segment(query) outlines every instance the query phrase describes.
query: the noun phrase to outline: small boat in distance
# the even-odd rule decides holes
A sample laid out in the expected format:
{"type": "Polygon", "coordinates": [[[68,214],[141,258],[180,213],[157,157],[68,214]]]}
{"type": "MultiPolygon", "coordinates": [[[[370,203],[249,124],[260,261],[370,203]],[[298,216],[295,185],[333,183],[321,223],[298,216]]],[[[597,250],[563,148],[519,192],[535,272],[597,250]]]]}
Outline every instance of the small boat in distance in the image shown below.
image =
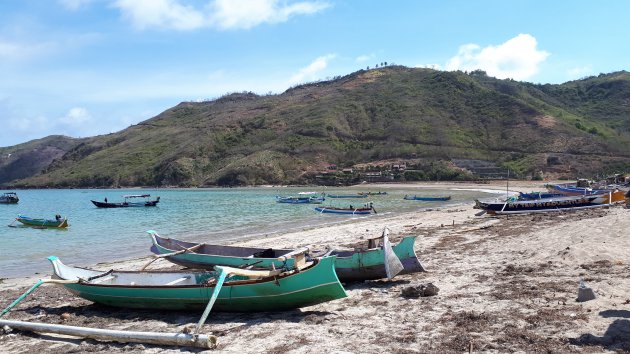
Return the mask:
{"type": "Polygon", "coordinates": [[[368,203],[362,207],[354,207],[351,205],[347,208],[333,207],[329,206],[323,207],[316,207],[315,210],[321,213],[333,213],[337,214],[360,215],[367,215],[373,213],[377,214],[371,203],[368,203]]]}
{"type": "Polygon", "coordinates": [[[326,194],[327,197],[332,198],[367,198],[368,196],[368,194],[361,193],[357,193],[357,194],[344,195],[340,195],[326,194]]]}
{"type": "Polygon", "coordinates": [[[103,208],[109,208],[132,207],[147,207],[156,206],[160,200],[159,196],[152,200],[150,198],[150,194],[143,194],[139,195],[127,195],[123,196],[124,200],[125,201],[121,202],[109,203],[106,197],[103,202],[92,200],[91,201],[96,207],[103,208]],[[145,198],[142,200],[136,201],[136,198],[145,198]]]}
{"type": "Polygon", "coordinates": [[[447,201],[451,199],[451,196],[443,197],[428,197],[416,196],[418,195],[411,196],[405,195],[403,199],[408,200],[430,201],[447,201]]]}
{"type": "Polygon", "coordinates": [[[388,193],[386,192],[379,191],[377,192],[360,192],[357,194],[362,195],[372,196],[375,195],[388,195],[388,193]]]}
{"type": "Polygon", "coordinates": [[[1,195],[0,196],[0,204],[15,204],[19,202],[19,198],[15,192],[6,192],[1,195]]]}
{"type": "Polygon", "coordinates": [[[30,217],[19,215],[15,220],[27,226],[35,227],[40,228],[65,228],[69,226],[68,222],[66,217],[61,217],[60,215],[56,215],[55,219],[30,218],[30,217]]]}
{"type": "Polygon", "coordinates": [[[325,199],[324,197],[308,196],[297,196],[299,197],[289,196],[285,197],[281,196],[276,196],[276,202],[280,203],[295,204],[321,204],[325,199]]]}

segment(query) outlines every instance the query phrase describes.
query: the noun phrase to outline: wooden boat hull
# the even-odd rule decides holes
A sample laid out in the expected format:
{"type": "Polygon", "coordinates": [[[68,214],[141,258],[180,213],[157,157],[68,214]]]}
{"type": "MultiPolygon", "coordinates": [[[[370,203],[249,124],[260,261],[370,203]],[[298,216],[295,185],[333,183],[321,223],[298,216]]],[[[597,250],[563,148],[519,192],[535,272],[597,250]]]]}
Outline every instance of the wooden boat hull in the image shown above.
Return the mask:
{"type": "Polygon", "coordinates": [[[2,194],[4,195],[0,195],[0,204],[17,204],[19,201],[18,195],[13,192],[9,192],[7,193],[2,194]]]}
{"type": "Polygon", "coordinates": [[[283,197],[277,196],[276,198],[276,202],[280,203],[295,204],[321,204],[325,199],[326,198],[316,197],[283,197]]]}
{"type": "Polygon", "coordinates": [[[596,202],[597,196],[593,196],[579,197],[569,196],[566,197],[532,200],[501,202],[487,202],[476,200],[475,208],[484,210],[490,214],[509,214],[532,213],[556,212],[601,207],[609,205],[596,202]]]}
{"type": "Polygon", "coordinates": [[[322,207],[316,207],[315,210],[321,213],[347,214],[348,215],[367,215],[372,213],[374,209],[368,208],[358,208],[354,209],[344,208],[322,207]]]}
{"type": "MultiPolygon", "coordinates": [[[[173,256],[165,257],[170,262],[187,267],[197,269],[213,269],[214,265],[219,265],[235,267],[242,267],[247,265],[251,265],[256,268],[270,268],[273,266],[278,269],[285,267],[292,270],[295,266],[294,258],[290,258],[285,261],[279,261],[278,258],[293,251],[290,249],[269,249],[247,247],[227,246],[204,244],[192,252],[181,253],[173,256]]],[[[153,243],[151,249],[152,252],[159,255],[173,253],[187,248],[189,249],[199,244],[159,236],[153,231],[149,231],[153,243]]]]}
{"type": "MultiPolygon", "coordinates": [[[[214,285],[204,285],[206,281],[215,277],[215,272],[122,272],[112,272],[105,276],[115,277],[116,284],[96,283],[98,279],[90,281],[63,285],[72,293],[87,300],[97,303],[116,307],[167,310],[197,310],[204,309],[208,303],[214,290],[214,285]],[[196,284],[189,285],[165,285],[187,276],[196,284]],[[145,285],[143,281],[148,283],[159,279],[162,285],[145,285]]],[[[327,257],[316,261],[313,265],[298,272],[255,280],[240,280],[234,277],[229,278],[222,286],[212,310],[224,312],[248,312],[288,310],[313,305],[347,296],[334,271],[334,257],[327,257]]],[[[105,274],[101,272],[65,266],[55,257],[49,257],[53,265],[55,279],[77,280],[77,275],[87,278],[105,274]],[[71,269],[65,273],[74,275],[64,276],[64,266],[71,269]]]]}
{"type": "MultiPolygon", "coordinates": [[[[329,254],[336,256],[335,265],[335,270],[339,279],[343,282],[359,281],[381,279],[387,277],[384,263],[384,250],[381,248],[372,248],[368,249],[362,249],[355,251],[334,251],[329,254]]],[[[393,251],[402,263],[404,268],[399,274],[406,274],[425,271],[414,250],[414,244],[417,236],[406,236],[397,244],[392,246],[393,251]]]]}
{"type": "Polygon", "coordinates": [[[103,208],[111,208],[134,207],[152,207],[156,206],[159,201],[157,200],[138,202],[126,202],[112,203],[108,203],[91,200],[91,201],[96,207],[103,208]]]}
{"type": "MultiPolygon", "coordinates": [[[[277,260],[277,258],[292,251],[287,249],[266,249],[231,246],[204,245],[189,253],[182,253],[164,258],[175,264],[197,269],[212,269],[216,265],[225,265],[241,268],[246,265],[253,265],[257,268],[270,268],[272,263],[278,269],[285,266],[289,269],[294,268],[294,259],[288,259],[285,263],[277,260]],[[242,257],[248,254],[252,255],[268,252],[268,258],[252,257],[242,257]],[[213,251],[216,254],[205,254],[213,251]]],[[[374,247],[370,248],[347,251],[335,250],[328,253],[335,256],[335,270],[341,282],[380,279],[386,277],[384,262],[384,252],[382,248],[374,247]]],[[[415,236],[406,236],[397,244],[392,246],[393,251],[403,264],[404,270],[399,274],[404,274],[425,271],[414,251],[415,236]]],[[[149,232],[153,243],[151,251],[157,254],[169,254],[187,248],[194,247],[198,244],[161,237],[154,233],[149,232]]]]}
{"type": "Polygon", "coordinates": [[[366,194],[348,195],[333,195],[327,194],[326,196],[330,198],[345,198],[349,199],[354,198],[366,198],[369,196],[366,194]]]}
{"type": "Polygon", "coordinates": [[[69,226],[67,218],[63,218],[62,220],[40,219],[31,218],[24,216],[19,215],[16,219],[19,222],[27,226],[37,227],[50,228],[66,228],[69,226]]]}
{"type": "Polygon", "coordinates": [[[420,197],[416,196],[410,197],[411,196],[406,196],[402,199],[409,200],[428,201],[447,201],[451,199],[451,196],[445,197],[420,197]]]}

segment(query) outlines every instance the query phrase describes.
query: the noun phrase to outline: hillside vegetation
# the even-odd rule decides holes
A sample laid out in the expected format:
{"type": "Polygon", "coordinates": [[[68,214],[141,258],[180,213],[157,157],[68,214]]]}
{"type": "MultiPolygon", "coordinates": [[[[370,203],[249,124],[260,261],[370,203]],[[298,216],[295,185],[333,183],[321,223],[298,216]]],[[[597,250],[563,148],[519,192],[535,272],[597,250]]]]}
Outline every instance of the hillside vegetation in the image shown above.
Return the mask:
{"type": "MultiPolygon", "coordinates": [[[[196,186],[306,183],[314,181],[314,176],[332,163],[342,168],[379,161],[412,160],[424,164],[436,162],[448,167],[453,160],[486,160],[509,169],[522,178],[534,176],[540,173],[567,178],[630,170],[630,74],[624,71],[556,85],[541,85],[490,78],[480,71],[465,73],[391,66],[370,70],[363,70],[332,80],[293,87],[282,94],[261,96],[250,93],[235,93],[208,102],[184,102],[152,118],[117,133],[80,140],[69,140],[53,158],[27,174],[12,174],[21,164],[1,162],[0,167],[0,182],[16,187],[196,186]]],[[[17,147],[0,149],[3,154],[17,147]]]]}

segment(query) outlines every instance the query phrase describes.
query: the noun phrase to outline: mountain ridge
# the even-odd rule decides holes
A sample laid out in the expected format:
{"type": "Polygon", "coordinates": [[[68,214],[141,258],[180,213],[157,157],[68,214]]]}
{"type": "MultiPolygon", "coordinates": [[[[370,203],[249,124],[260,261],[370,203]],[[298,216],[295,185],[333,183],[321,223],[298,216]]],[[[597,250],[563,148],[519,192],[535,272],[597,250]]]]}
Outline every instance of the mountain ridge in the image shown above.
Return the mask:
{"type": "MultiPolygon", "coordinates": [[[[183,102],[154,117],[116,133],[70,141],[47,165],[42,163],[39,171],[12,180],[0,178],[0,184],[18,188],[42,187],[189,186],[315,183],[317,174],[328,173],[327,166],[349,167],[393,159],[416,161],[419,168],[435,163],[452,172],[453,178],[475,178],[453,165],[452,160],[487,160],[512,171],[522,178],[543,174],[571,178],[630,169],[630,73],[622,71],[555,85],[543,85],[491,78],[481,71],[449,72],[398,66],[389,66],[376,69],[362,70],[330,80],[299,85],[276,95],[258,95],[248,92],[227,94],[215,100],[200,102],[183,102]]],[[[0,164],[0,176],[7,175],[8,164],[0,164]]],[[[8,148],[0,148],[3,155],[8,148]]]]}

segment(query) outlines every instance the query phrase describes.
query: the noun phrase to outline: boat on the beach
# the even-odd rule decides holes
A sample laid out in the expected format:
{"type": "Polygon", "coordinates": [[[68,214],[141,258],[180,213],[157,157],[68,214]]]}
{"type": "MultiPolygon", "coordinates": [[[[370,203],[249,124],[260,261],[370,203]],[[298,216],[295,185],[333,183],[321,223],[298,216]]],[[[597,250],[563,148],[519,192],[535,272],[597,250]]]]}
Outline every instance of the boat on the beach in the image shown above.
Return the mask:
{"type": "MultiPolygon", "coordinates": [[[[224,246],[190,242],[159,236],[156,231],[148,230],[152,240],[151,252],[173,263],[195,269],[211,269],[217,265],[224,265],[241,268],[268,269],[273,266],[277,268],[293,269],[295,265],[293,258],[278,261],[278,258],[295,251],[288,249],[256,248],[233,246],[224,246]]],[[[380,237],[368,240],[367,246],[349,250],[334,249],[327,252],[313,253],[314,257],[325,255],[335,255],[335,270],[340,281],[356,281],[386,278],[384,247],[384,235],[380,237]]],[[[404,274],[425,271],[413,250],[416,236],[406,236],[398,243],[391,246],[404,268],[399,274],[404,274]]]]}
{"type": "Polygon", "coordinates": [[[18,215],[17,219],[15,220],[27,226],[42,228],[65,228],[69,226],[68,221],[66,217],[61,217],[60,215],[56,215],[55,219],[32,218],[27,216],[22,215],[18,215]]]}
{"type": "Polygon", "coordinates": [[[335,257],[326,257],[307,262],[300,269],[255,271],[226,267],[216,267],[214,271],[100,271],[74,267],[63,264],[57,257],[51,256],[50,260],[54,271],[53,278],[65,281],[62,285],[75,295],[96,303],[118,307],[169,310],[207,309],[216,287],[218,291],[212,309],[217,311],[232,312],[278,311],[299,308],[346,297],[347,295],[334,270],[335,257]]]}
{"type": "Polygon", "coordinates": [[[0,204],[15,204],[19,202],[19,198],[15,192],[6,192],[1,195],[0,196],[0,204]]]}
{"type": "Polygon", "coordinates": [[[560,193],[548,192],[519,192],[519,193],[516,197],[517,200],[533,200],[551,198],[555,198],[564,196],[564,195],[560,193]]]}
{"type": "Polygon", "coordinates": [[[609,196],[597,195],[589,196],[566,196],[554,198],[549,198],[529,200],[480,200],[475,200],[475,204],[474,208],[481,209],[489,214],[507,214],[530,213],[555,212],[594,208],[608,206],[607,200],[609,196]]]}
{"type": "Polygon", "coordinates": [[[332,194],[326,194],[327,197],[332,198],[367,198],[368,196],[368,194],[358,193],[356,194],[351,194],[347,195],[343,194],[338,195],[332,194]]]}
{"type": "Polygon", "coordinates": [[[441,197],[416,196],[418,195],[411,196],[405,195],[402,199],[409,200],[428,201],[447,201],[451,199],[451,196],[441,197]]]}
{"type": "Polygon", "coordinates": [[[373,213],[377,213],[371,205],[357,208],[352,206],[346,208],[326,206],[318,207],[313,208],[318,212],[323,213],[346,214],[351,215],[367,215],[373,213]]]}
{"type": "MultiPolygon", "coordinates": [[[[380,237],[368,240],[366,247],[356,248],[352,250],[339,250],[335,249],[327,253],[327,254],[336,256],[335,269],[340,280],[344,282],[371,280],[380,279],[388,277],[385,264],[385,236],[380,237]]],[[[406,236],[399,242],[391,247],[396,256],[402,264],[403,268],[398,274],[406,274],[425,271],[414,250],[414,244],[417,236],[406,236]]]]}
{"type": "Polygon", "coordinates": [[[249,247],[229,246],[189,242],[160,236],[155,230],[149,230],[146,232],[150,235],[152,242],[151,251],[173,263],[183,266],[196,269],[212,269],[217,265],[243,268],[247,267],[259,269],[269,269],[270,267],[292,269],[295,267],[294,258],[282,257],[296,251],[292,249],[260,248],[249,247]]]}
{"type": "Polygon", "coordinates": [[[605,201],[612,203],[623,202],[627,200],[626,194],[629,192],[629,188],[616,186],[608,188],[602,188],[594,189],[587,187],[579,187],[575,185],[562,185],[558,184],[556,185],[546,185],[547,189],[552,193],[558,193],[565,196],[591,196],[595,195],[608,197],[609,201],[605,201]]]}
{"type": "Polygon", "coordinates": [[[138,195],[127,195],[123,196],[124,200],[123,202],[116,202],[112,203],[107,201],[107,197],[103,202],[92,200],[91,201],[96,207],[103,208],[109,208],[132,207],[149,207],[156,206],[160,200],[159,196],[152,200],[150,194],[142,194],[138,195]]]}

